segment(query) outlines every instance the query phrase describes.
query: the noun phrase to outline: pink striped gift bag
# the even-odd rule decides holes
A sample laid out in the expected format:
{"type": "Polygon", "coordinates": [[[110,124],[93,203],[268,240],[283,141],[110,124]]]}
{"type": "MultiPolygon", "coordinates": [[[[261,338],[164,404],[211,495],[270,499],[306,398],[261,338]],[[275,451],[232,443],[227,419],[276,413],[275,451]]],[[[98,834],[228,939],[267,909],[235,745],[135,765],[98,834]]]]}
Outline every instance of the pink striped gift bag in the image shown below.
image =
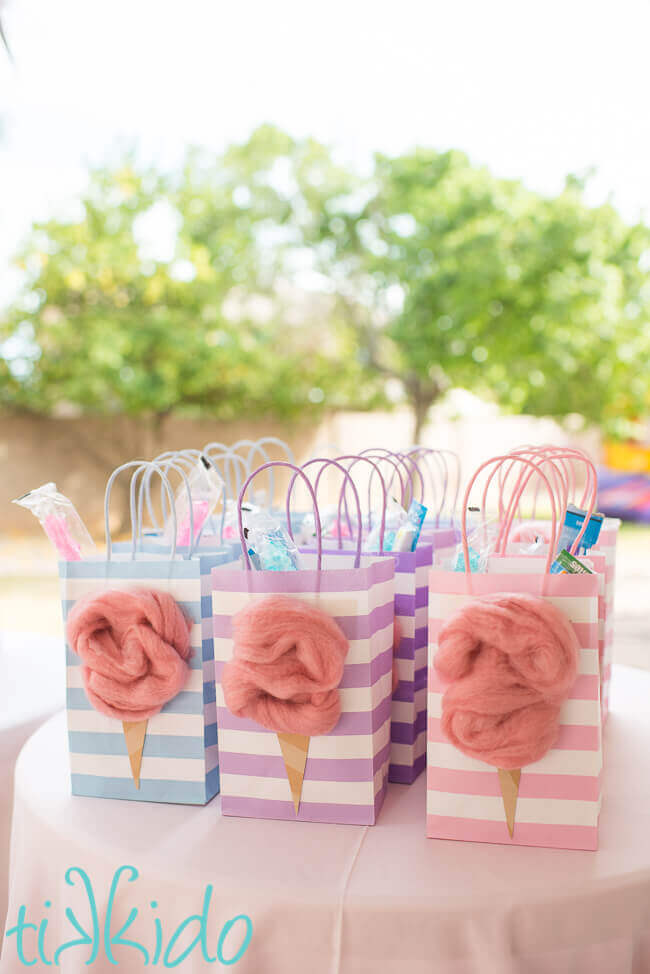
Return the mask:
{"type": "MultiPolygon", "coordinates": [[[[427,836],[435,838],[592,850],[597,848],[602,758],[598,637],[598,575],[549,575],[553,547],[546,556],[546,573],[520,571],[470,574],[466,531],[463,523],[464,572],[431,571],[429,601],[429,681],[427,745],[427,836]],[[540,659],[554,677],[554,683],[541,667],[540,659]]],[[[552,521],[553,538],[558,531],[555,508],[552,521]]],[[[550,490],[548,478],[538,472],[550,490]]]]}
{"type": "Polygon", "coordinates": [[[614,608],[615,586],[616,552],[618,533],[621,523],[620,519],[605,517],[598,541],[589,556],[603,555],[605,563],[605,580],[604,603],[603,611],[600,617],[602,648],[601,702],[603,715],[603,723],[606,722],[609,710],[609,693],[611,678],[611,671],[613,656],[614,632],[614,608]]]}
{"type": "MultiPolygon", "coordinates": [[[[360,540],[356,551],[323,553],[315,491],[304,473],[286,462],[274,461],[274,465],[289,466],[304,480],[314,505],[317,542],[316,553],[301,552],[298,571],[252,570],[241,522],[241,506],[251,479],[270,464],[262,465],[243,485],[239,500],[241,537],[244,554],[242,567],[222,566],[212,572],[214,636],[222,807],[223,814],[247,817],[367,825],[375,823],[386,793],[390,742],[395,575],[394,559],[382,556],[360,554],[360,540]],[[290,620],[308,608],[320,610],[324,631],[334,625],[347,647],[338,685],[335,689],[339,719],[324,733],[284,723],[285,702],[305,703],[305,695],[291,699],[285,686],[270,686],[265,674],[259,674],[264,708],[246,712],[234,706],[228,694],[227,669],[238,656],[240,621],[260,606],[264,611],[278,607],[277,596],[286,599],[287,629],[274,647],[283,641],[287,652],[299,655],[303,630],[290,628],[290,620]]],[[[282,628],[283,618],[275,616],[273,633],[282,628]]],[[[274,643],[270,630],[262,630],[263,641],[274,643]]]]}
{"type": "MultiPolygon", "coordinates": [[[[620,520],[605,517],[597,544],[582,559],[586,559],[590,567],[599,574],[599,649],[601,706],[603,727],[607,719],[613,645],[613,621],[616,543],[620,520]]],[[[571,500],[584,510],[593,511],[597,502],[598,480],[595,465],[584,452],[569,448],[548,446],[537,448],[524,448],[512,452],[510,456],[527,456],[547,471],[550,465],[556,478],[555,484],[560,486],[559,495],[559,512],[564,511],[571,500]],[[573,465],[584,468],[586,472],[586,479],[581,498],[576,493],[576,481],[573,465]]],[[[510,532],[505,522],[511,522],[514,511],[521,497],[522,490],[530,476],[530,472],[521,471],[517,483],[516,498],[509,508],[509,517],[505,517],[501,537],[510,532]]],[[[533,520],[520,525],[519,530],[523,537],[539,530],[543,537],[548,537],[550,521],[536,521],[533,514],[533,520]]],[[[539,559],[526,566],[521,562],[512,563],[514,568],[521,564],[523,570],[532,570],[532,565],[541,565],[539,559]]],[[[577,538],[570,551],[575,554],[578,548],[577,538]]],[[[501,502],[501,514],[506,513],[501,502]]],[[[507,471],[502,486],[508,475],[507,471]]]]}
{"type": "MultiPolygon", "coordinates": [[[[603,725],[606,718],[606,708],[604,702],[604,694],[608,692],[608,669],[611,676],[611,662],[607,664],[606,628],[611,617],[612,606],[608,604],[606,559],[604,554],[593,550],[586,556],[581,556],[580,560],[593,571],[598,580],[598,642],[600,697],[603,725]]],[[[487,572],[493,574],[543,574],[545,570],[546,558],[542,556],[530,555],[493,555],[487,559],[487,572]]]]}

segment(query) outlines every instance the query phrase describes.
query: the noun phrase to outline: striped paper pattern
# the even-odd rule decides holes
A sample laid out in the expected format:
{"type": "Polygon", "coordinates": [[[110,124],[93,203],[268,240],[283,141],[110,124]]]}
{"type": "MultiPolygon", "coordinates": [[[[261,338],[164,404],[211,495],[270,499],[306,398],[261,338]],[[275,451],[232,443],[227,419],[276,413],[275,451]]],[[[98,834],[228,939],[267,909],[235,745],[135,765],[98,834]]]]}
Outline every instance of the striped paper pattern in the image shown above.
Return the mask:
{"type": "Polygon", "coordinates": [[[428,623],[428,577],[433,557],[433,548],[430,543],[418,545],[415,552],[391,552],[395,562],[395,615],[403,635],[396,653],[399,684],[392,698],[391,719],[391,746],[389,770],[389,781],[404,784],[411,784],[424,769],[426,762],[426,710],[428,623]]]}
{"type": "Polygon", "coordinates": [[[461,753],[443,737],[440,724],[443,689],[433,667],[438,635],[444,621],[475,597],[504,592],[540,594],[541,576],[534,574],[472,574],[472,595],[467,594],[468,577],[464,573],[431,572],[429,631],[429,679],[427,749],[427,833],[428,837],[571,849],[595,850],[597,846],[602,760],[599,663],[598,656],[598,576],[582,575],[548,576],[547,598],[569,617],[581,645],[579,672],[570,697],[561,709],[559,742],[541,760],[522,769],[513,839],[508,835],[496,768],[461,753]]]}
{"type": "Polygon", "coordinates": [[[611,678],[611,670],[613,655],[614,629],[614,597],[617,537],[621,523],[619,519],[605,517],[598,541],[590,553],[604,555],[605,561],[605,607],[602,621],[604,648],[603,646],[601,698],[603,724],[607,719],[609,708],[609,693],[611,678]]]}
{"type": "MultiPolygon", "coordinates": [[[[609,694],[609,682],[611,675],[613,592],[613,571],[607,564],[606,555],[594,548],[585,556],[580,557],[598,576],[598,639],[601,709],[604,727],[606,715],[606,706],[603,699],[609,694]]],[[[530,555],[491,555],[488,560],[488,573],[510,573],[543,574],[545,569],[546,556],[530,555]]]]}
{"type": "Polygon", "coordinates": [[[110,561],[92,560],[60,563],[64,622],[77,599],[111,589],[149,588],[170,593],[194,624],[191,633],[192,656],[188,681],[184,689],[148,722],[142,761],[140,787],[136,790],[132,777],[121,721],[98,713],[89,702],[83,685],[80,660],[66,642],[67,711],[72,793],[80,796],[203,805],[219,792],[219,772],[212,636],[210,618],[202,620],[202,598],[210,607],[209,570],[213,565],[204,564],[205,577],[202,581],[200,560],[196,558],[169,560],[167,556],[149,554],[134,561],[129,555],[118,553],[110,561]]]}
{"type": "Polygon", "coordinates": [[[212,570],[217,711],[219,730],[222,810],[225,815],[350,824],[374,824],[385,795],[389,759],[395,559],[363,555],[359,569],[343,566],[344,558],[352,567],[354,555],[324,553],[322,573],[315,570],[315,556],[301,552],[303,570],[290,572],[248,571],[228,566],[212,570]],[[222,667],[232,658],[232,616],[249,604],[278,592],[316,605],[333,616],[351,643],[340,688],[342,715],[333,732],[310,739],[299,810],[296,816],[277,735],[252,720],[234,717],[225,705],[221,684],[222,667]]]}

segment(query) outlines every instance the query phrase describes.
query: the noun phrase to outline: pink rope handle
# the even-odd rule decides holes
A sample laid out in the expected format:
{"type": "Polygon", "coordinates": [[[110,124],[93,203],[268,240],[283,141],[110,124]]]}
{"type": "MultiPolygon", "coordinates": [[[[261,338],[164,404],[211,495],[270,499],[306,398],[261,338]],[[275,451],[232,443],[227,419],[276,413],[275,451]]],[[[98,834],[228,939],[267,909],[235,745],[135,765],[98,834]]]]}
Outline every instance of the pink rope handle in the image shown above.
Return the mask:
{"type": "MultiPolygon", "coordinates": [[[[575,476],[572,464],[567,464],[564,460],[571,460],[582,463],[587,469],[587,479],[580,505],[583,509],[591,488],[591,513],[597,501],[597,474],[593,463],[583,451],[568,447],[543,446],[539,447],[523,448],[517,451],[512,451],[511,455],[525,453],[529,456],[540,458],[539,463],[561,464],[562,468],[565,473],[565,490],[563,498],[563,509],[566,511],[571,489],[575,490],[575,476]]],[[[574,552],[588,525],[589,518],[586,518],[581,531],[573,546],[574,552]]],[[[522,471],[518,479],[517,489],[522,482],[526,471],[522,471]]],[[[527,474],[526,484],[529,480],[531,475],[527,474]]]]}
{"type": "MultiPolygon", "coordinates": [[[[506,512],[503,504],[506,482],[517,459],[525,458],[536,464],[538,455],[540,465],[551,463],[551,472],[556,488],[554,496],[557,502],[556,508],[558,516],[565,509],[568,501],[568,489],[556,465],[552,463],[533,449],[524,448],[517,451],[513,451],[508,455],[511,460],[503,477],[499,476],[499,501],[500,525],[496,548],[500,553],[504,553],[512,521],[516,512],[519,508],[524,489],[533,473],[528,472],[527,479],[523,480],[527,473],[526,468],[521,468],[515,484],[515,488],[506,512]]],[[[487,490],[494,474],[494,470],[488,479],[482,496],[485,505],[487,490]]],[[[541,481],[536,480],[537,485],[541,481]]],[[[499,472],[504,468],[500,467],[499,472]]]]}
{"type": "MultiPolygon", "coordinates": [[[[305,469],[316,463],[320,463],[322,465],[317,475],[314,487],[314,495],[317,497],[321,475],[327,466],[334,466],[344,474],[343,489],[350,485],[352,488],[357,510],[357,541],[355,561],[355,568],[359,568],[361,556],[362,534],[362,520],[361,507],[358,492],[351,476],[344,466],[335,460],[328,458],[313,458],[302,465],[300,469],[304,474],[305,469]]],[[[290,514],[290,503],[297,476],[295,473],[287,489],[286,502],[286,516],[288,529],[290,536],[294,540],[290,514]]],[[[322,529],[320,523],[318,527],[322,529]]]]}
{"type": "MultiPolygon", "coordinates": [[[[505,485],[514,467],[514,460],[506,466],[502,464],[498,469],[499,497],[498,509],[500,522],[505,517],[505,510],[503,502],[503,498],[505,493],[505,485]]],[[[508,457],[524,457],[530,459],[537,455],[540,448],[532,446],[524,446],[508,452],[508,457]]],[[[482,503],[485,508],[488,490],[492,480],[493,474],[491,474],[484,488],[482,499],[482,503]]],[[[557,479],[558,475],[557,471],[553,469],[553,476],[556,484],[560,482],[557,479]]],[[[518,476],[517,486],[518,485],[525,471],[521,469],[518,476]]],[[[536,487],[540,485],[540,480],[536,480],[536,487]]]]}
{"type": "MultiPolygon", "coordinates": [[[[575,483],[575,479],[573,469],[571,465],[560,460],[561,474],[564,488],[563,492],[564,498],[563,506],[566,508],[571,488],[570,485],[575,483]]],[[[510,456],[521,455],[531,458],[541,455],[546,455],[550,449],[547,445],[539,447],[527,445],[510,451],[510,456]]],[[[538,494],[539,493],[540,481],[536,479],[532,515],[533,519],[536,517],[538,494]]],[[[507,478],[511,468],[510,467],[503,477],[499,476],[500,484],[502,486],[507,478]]],[[[500,496],[500,516],[503,517],[503,510],[500,496]]],[[[524,471],[520,471],[519,480],[522,478],[524,471]]],[[[557,476],[554,470],[554,477],[557,476]]]]}
{"type": "MultiPolygon", "coordinates": [[[[463,551],[465,572],[469,594],[472,590],[470,563],[469,548],[467,536],[467,507],[472,488],[481,472],[485,469],[495,464],[500,464],[512,458],[508,454],[495,457],[483,462],[475,471],[466,488],[463,500],[461,515],[461,540],[463,551]]],[[[548,490],[552,508],[552,534],[555,539],[557,531],[557,518],[553,502],[553,491],[549,480],[536,464],[523,457],[518,457],[515,461],[526,465],[540,476],[548,490]]],[[[545,592],[547,583],[546,578],[550,573],[550,569],[554,556],[554,546],[550,546],[546,561],[545,574],[543,582],[543,592],[545,592]]]]}
{"type": "Polygon", "coordinates": [[[585,452],[576,448],[568,447],[551,447],[547,450],[551,456],[562,456],[574,462],[568,464],[571,482],[570,493],[571,500],[576,503],[576,483],[574,467],[574,463],[581,463],[587,470],[587,476],[584,489],[578,506],[585,510],[588,497],[592,495],[596,504],[598,487],[597,474],[594,464],[585,452]]]}
{"type": "Polygon", "coordinates": [[[317,571],[322,571],[322,541],[319,512],[316,495],[309,479],[301,469],[287,461],[276,460],[265,463],[250,474],[242,486],[238,498],[237,506],[239,535],[247,571],[252,570],[244,531],[242,513],[242,504],[245,498],[246,492],[250,484],[258,474],[270,467],[279,466],[291,469],[303,478],[306,485],[312,501],[315,522],[317,542],[317,571]]]}
{"type": "MultiPolygon", "coordinates": [[[[347,468],[349,472],[356,463],[361,462],[369,463],[372,468],[369,486],[369,493],[372,486],[372,479],[376,473],[379,477],[382,489],[383,499],[383,503],[381,515],[379,544],[380,548],[380,552],[383,552],[384,543],[386,514],[388,497],[386,485],[384,479],[378,466],[370,457],[358,455],[343,455],[336,458],[339,461],[352,461],[347,468]]],[[[341,506],[343,495],[343,486],[339,497],[338,514],[339,520],[341,515],[341,506]]],[[[371,526],[370,502],[368,508],[368,530],[371,526]]]]}
{"type": "MultiPolygon", "coordinates": [[[[538,464],[539,466],[550,463],[554,465],[556,461],[567,457],[579,459],[588,470],[589,479],[594,485],[589,502],[589,506],[581,528],[571,547],[571,554],[576,554],[581,540],[586,531],[597,502],[597,474],[593,462],[584,454],[579,451],[574,451],[567,447],[566,453],[562,448],[558,448],[549,455],[542,454],[538,464]]],[[[528,483],[533,473],[529,473],[518,488],[517,500],[520,498],[528,483]]],[[[511,510],[506,526],[506,538],[509,531],[513,513],[511,510]]],[[[557,538],[555,542],[553,550],[557,544],[557,538]]]]}

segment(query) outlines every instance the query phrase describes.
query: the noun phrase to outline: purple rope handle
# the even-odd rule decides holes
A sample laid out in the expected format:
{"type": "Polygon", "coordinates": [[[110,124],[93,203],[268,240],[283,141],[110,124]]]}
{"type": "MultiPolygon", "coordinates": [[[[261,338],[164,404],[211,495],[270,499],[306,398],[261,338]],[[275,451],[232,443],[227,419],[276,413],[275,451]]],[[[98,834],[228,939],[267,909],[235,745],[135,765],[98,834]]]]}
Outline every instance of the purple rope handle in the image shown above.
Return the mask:
{"type": "MultiPolygon", "coordinates": [[[[406,488],[405,483],[400,470],[400,465],[405,470],[408,477],[408,483],[412,495],[413,489],[412,474],[403,460],[395,455],[392,451],[385,450],[382,448],[369,448],[359,453],[359,457],[369,456],[376,460],[381,460],[389,462],[393,467],[393,473],[388,484],[388,490],[391,489],[396,473],[400,483],[400,502],[403,506],[405,502],[406,488]]],[[[369,505],[370,503],[370,492],[369,494],[369,505]]]]}
{"type": "Polygon", "coordinates": [[[242,486],[238,499],[238,523],[240,540],[247,570],[251,572],[252,568],[248,552],[248,548],[244,532],[242,514],[242,504],[245,498],[246,492],[250,484],[258,474],[267,469],[276,466],[287,467],[303,478],[309,492],[312,502],[315,521],[317,542],[317,571],[322,571],[322,540],[319,510],[316,495],[309,479],[300,468],[290,462],[277,460],[265,463],[250,474],[242,486]]]}
{"type": "MultiPolygon", "coordinates": [[[[361,557],[362,533],[362,520],[361,507],[356,486],[348,470],[335,460],[324,458],[314,458],[302,465],[300,470],[304,472],[305,468],[319,462],[323,465],[318,473],[314,487],[314,496],[317,496],[320,478],[325,468],[330,465],[334,466],[344,474],[343,489],[349,484],[352,488],[356,503],[357,511],[357,543],[354,568],[359,568],[361,557]]],[[[287,491],[286,502],[286,513],[288,529],[290,536],[294,540],[293,530],[291,525],[290,510],[291,497],[295,484],[297,474],[294,474],[287,491]]],[[[339,547],[342,547],[339,531],[339,547]]],[[[319,522],[317,528],[322,528],[319,522]]],[[[317,515],[320,523],[320,514],[317,515]]]]}
{"type": "MultiPolygon", "coordinates": [[[[409,452],[397,452],[393,454],[404,462],[408,461],[411,465],[418,476],[420,483],[420,493],[419,502],[423,504],[424,502],[425,486],[425,481],[419,465],[409,452]]],[[[414,499],[415,490],[412,486],[411,491],[411,499],[414,499]]]]}
{"type": "MultiPolygon", "coordinates": [[[[425,463],[429,481],[433,503],[435,507],[437,493],[434,474],[428,460],[433,456],[435,451],[431,449],[419,446],[416,446],[409,450],[407,455],[411,457],[415,456],[422,457],[425,463]]],[[[436,465],[440,464],[443,471],[443,488],[441,501],[436,514],[436,527],[443,509],[446,496],[447,482],[447,469],[446,462],[438,456],[435,457],[436,465]]]]}
{"type": "MultiPolygon", "coordinates": [[[[373,468],[371,475],[369,486],[369,495],[372,484],[372,479],[375,474],[379,475],[383,496],[383,503],[380,526],[380,536],[379,540],[380,548],[380,552],[383,552],[384,544],[386,515],[388,495],[385,482],[377,464],[369,457],[357,454],[358,455],[343,455],[335,458],[340,461],[352,461],[347,468],[349,472],[357,462],[368,462],[373,468]]],[[[341,506],[343,495],[343,487],[339,499],[339,517],[340,519],[341,506]]],[[[369,502],[368,519],[368,529],[372,528],[371,527],[370,504],[369,502]]]]}

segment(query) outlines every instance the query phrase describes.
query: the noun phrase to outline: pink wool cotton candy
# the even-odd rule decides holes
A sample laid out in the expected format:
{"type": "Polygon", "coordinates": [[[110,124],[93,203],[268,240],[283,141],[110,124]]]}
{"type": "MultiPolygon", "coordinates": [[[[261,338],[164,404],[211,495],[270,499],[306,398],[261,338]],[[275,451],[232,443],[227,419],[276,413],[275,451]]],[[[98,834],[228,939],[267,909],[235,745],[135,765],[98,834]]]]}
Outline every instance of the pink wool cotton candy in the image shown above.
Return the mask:
{"type": "Polygon", "coordinates": [[[576,678],[579,646],[574,630],[565,616],[549,602],[535,596],[519,594],[499,594],[474,600],[449,619],[441,631],[434,666],[440,678],[448,684],[442,700],[442,731],[454,746],[464,753],[502,769],[515,769],[539,760],[557,742],[560,706],[569,694],[576,678]]]}
{"type": "Polygon", "coordinates": [[[234,658],[223,667],[222,684],[226,705],[235,716],[250,718],[266,728],[281,733],[296,733],[308,736],[329,733],[339,721],[341,708],[338,688],[343,675],[344,662],[349,649],[348,641],[334,619],[320,609],[294,598],[279,595],[268,597],[243,609],[233,618],[234,658]]]}
{"type": "Polygon", "coordinates": [[[83,660],[82,674],[87,696],[95,709],[106,715],[127,721],[143,720],[153,716],[185,686],[189,673],[188,661],[191,654],[190,633],[192,623],[185,616],[171,595],[163,592],[144,590],[130,591],[110,590],[99,595],[80,600],[71,611],[67,623],[67,637],[72,650],[83,660]]]}

